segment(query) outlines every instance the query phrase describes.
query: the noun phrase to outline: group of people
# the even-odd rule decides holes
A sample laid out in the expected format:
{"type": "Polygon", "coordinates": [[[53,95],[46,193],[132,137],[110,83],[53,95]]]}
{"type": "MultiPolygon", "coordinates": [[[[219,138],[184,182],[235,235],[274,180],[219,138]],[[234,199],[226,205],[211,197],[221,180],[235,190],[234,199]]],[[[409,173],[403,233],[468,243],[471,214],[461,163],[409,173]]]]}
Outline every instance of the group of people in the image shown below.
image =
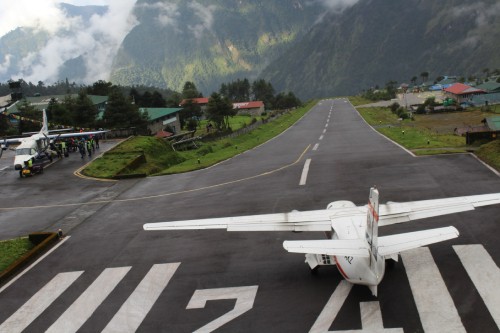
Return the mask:
{"type": "MultiPolygon", "coordinates": [[[[67,139],[59,140],[55,142],[51,141],[50,144],[50,148],[58,158],[62,158],[64,156],[68,158],[69,152],[79,151],[82,159],[83,159],[87,153],[89,158],[96,149],[99,149],[99,135],[91,136],[81,138],[73,137],[67,139]]],[[[50,158],[52,161],[52,156],[50,158]]]]}

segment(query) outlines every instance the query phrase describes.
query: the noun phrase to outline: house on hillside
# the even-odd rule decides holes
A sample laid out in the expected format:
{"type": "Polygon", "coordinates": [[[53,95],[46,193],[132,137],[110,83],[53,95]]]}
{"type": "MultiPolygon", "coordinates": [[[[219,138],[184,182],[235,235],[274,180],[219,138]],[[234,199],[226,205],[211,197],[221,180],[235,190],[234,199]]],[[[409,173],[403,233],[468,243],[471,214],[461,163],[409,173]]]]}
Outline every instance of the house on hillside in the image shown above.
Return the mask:
{"type": "Polygon", "coordinates": [[[482,120],[483,125],[479,126],[469,126],[455,129],[455,134],[467,137],[466,138],[466,143],[471,144],[478,140],[483,140],[490,141],[498,139],[500,135],[500,116],[496,116],[492,117],[489,117],[482,120]]]}
{"type": "Polygon", "coordinates": [[[141,108],[138,110],[142,113],[147,111],[149,118],[148,127],[149,133],[155,134],[163,130],[168,125],[172,130],[175,133],[181,130],[179,114],[183,108],[141,108]]]}
{"type": "Polygon", "coordinates": [[[500,83],[498,82],[492,81],[488,81],[476,86],[476,88],[483,90],[489,94],[492,93],[500,93],[500,83]]]}
{"type": "Polygon", "coordinates": [[[247,114],[253,116],[258,116],[265,112],[265,107],[263,102],[261,101],[252,101],[248,102],[243,102],[233,103],[233,109],[234,109],[238,110],[236,114],[247,114]]]}
{"type": "Polygon", "coordinates": [[[460,83],[456,83],[447,88],[443,89],[444,97],[446,98],[450,98],[454,100],[459,104],[465,103],[469,103],[474,96],[483,94],[487,93],[485,91],[480,89],[476,88],[460,83]]]}
{"type": "Polygon", "coordinates": [[[206,111],[207,106],[209,98],[207,97],[199,97],[201,98],[185,99],[184,99],[181,101],[179,106],[182,107],[190,100],[193,101],[194,104],[198,104],[201,108],[201,111],[204,112],[206,111]]]}

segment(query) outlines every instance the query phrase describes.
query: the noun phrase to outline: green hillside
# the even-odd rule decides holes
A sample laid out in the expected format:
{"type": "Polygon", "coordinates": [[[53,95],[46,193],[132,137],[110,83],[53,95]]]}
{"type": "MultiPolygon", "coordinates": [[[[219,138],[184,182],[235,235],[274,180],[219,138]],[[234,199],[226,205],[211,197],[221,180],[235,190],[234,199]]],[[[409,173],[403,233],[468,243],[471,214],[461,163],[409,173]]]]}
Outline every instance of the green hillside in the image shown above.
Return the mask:
{"type": "Polygon", "coordinates": [[[423,0],[385,0],[361,1],[341,14],[330,14],[320,23],[314,26],[304,38],[266,68],[262,76],[273,83],[278,90],[290,90],[295,92],[302,98],[353,94],[376,85],[383,85],[390,80],[409,83],[411,78],[425,71],[429,72],[429,79],[433,79],[441,75],[480,75],[484,68],[500,68],[500,25],[498,3],[494,0],[487,0],[474,4],[466,0],[447,0],[443,1],[423,0]]]}
{"type": "Polygon", "coordinates": [[[180,90],[186,81],[194,81],[199,89],[207,94],[219,89],[221,83],[238,78],[256,78],[266,65],[284,53],[295,41],[303,36],[318,16],[323,7],[302,5],[300,0],[292,2],[283,0],[270,2],[225,0],[197,1],[198,5],[184,1],[171,1],[169,5],[159,6],[152,1],[138,0],[136,7],[135,14],[140,23],[126,37],[115,59],[112,74],[112,82],[124,85],[140,84],[162,86],[180,90]]]}

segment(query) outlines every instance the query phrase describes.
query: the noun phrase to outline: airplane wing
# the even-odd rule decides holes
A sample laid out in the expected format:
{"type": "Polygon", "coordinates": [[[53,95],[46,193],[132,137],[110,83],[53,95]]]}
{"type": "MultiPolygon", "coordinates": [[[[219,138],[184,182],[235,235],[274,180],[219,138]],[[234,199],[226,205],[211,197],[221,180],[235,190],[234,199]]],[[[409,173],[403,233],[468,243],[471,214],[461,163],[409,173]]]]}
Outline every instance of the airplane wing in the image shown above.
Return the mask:
{"type": "Polygon", "coordinates": [[[496,204],[500,204],[500,193],[489,194],[469,196],[458,197],[439,199],[408,202],[406,203],[400,203],[390,202],[384,205],[379,205],[379,220],[378,225],[383,226],[398,223],[407,222],[420,219],[467,211],[473,210],[477,207],[496,204]]]}
{"type": "Polygon", "coordinates": [[[382,256],[389,256],[404,251],[435,243],[455,238],[459,236],[459,233],[457,229],[453,227],[445,227],[443,228],[431,229],[388,236],[383,236],[378,238],[378,253],[382,256]]]}
{"type": "MultiPolygon", "coordinates": [[[[144,230],[184,230],[207,229],[224,229],[231,231],[330,231],[335,224],[344,218],[354,218],[366,216],[366,206],[354,206],[335,209],[330,209],[283,213],[216,218],[200,219],[180,221],[148,223],[143,226],[144,230]]],[[[381,226],[448,214],[472,210],[476,207],[500,203],[500,193],[419,201],[403,203],[389,203],[379,206],[379,221],[377,225],[381,226]]]]}
{"type": "Polygon", "coordinates": [[[180,221],[152,223],[144,224],[144,230],[177,230],[200,229],[227,229],[227,231],[297,231],[331,231],[331,222],[328,210],[314,210],[301,212],[295,211],[288,213],[283,213],[243,216],[180,221]]]}
{"type": "Polygon", "coordinates": [[[94,131],[80,132],[64,133],[54,134],[50,134],[47,136],[51,139],[54,138],[58,138],[77,137],[86,136],[100,134],[108,132],[109,131],[101,130],[99,131],[94,131]]]}
{"type": "Polygon", "coordinates": [[[315,240],[293,241],[284,241],[283,246],[288,252],[310,254],[319,254],[341,256],[368,257],[369,253],[368,246],[365,240],[333,240],[315,240]]]}

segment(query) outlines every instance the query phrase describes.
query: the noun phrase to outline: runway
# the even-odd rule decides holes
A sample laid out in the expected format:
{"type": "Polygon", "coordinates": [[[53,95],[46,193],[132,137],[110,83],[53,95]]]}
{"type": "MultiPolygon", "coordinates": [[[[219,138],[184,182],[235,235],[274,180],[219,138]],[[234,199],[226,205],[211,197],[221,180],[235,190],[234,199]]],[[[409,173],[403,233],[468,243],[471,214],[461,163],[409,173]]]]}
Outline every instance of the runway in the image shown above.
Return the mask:
{"type": "Polygon", "coordinates": [[[191,173],[110,183],[78,178],[71,173],[83,162],[69,159],[57,163],[40,176],[20,180],[17,174],[1,170],[0,230],[4,238],[66,225],[71,237],[58,248],[11,285],[0,291],[0,332],[135,332],[424,332],[496,332],[500,324],[500,301],[495,286],[499,280],[500,247],[497,238],[500,206],[484,207],[468,212],[380,228],[379,233],[383,235],[453,225],[460,231],[460,238],[404,253],[393,269],[388,269],[375,298],[364,286],[353,286],[345,282],[335,267],[325,267],[312,276],[302,254],[288,254],[282,247],[283,240],[322,239],[323,233],[194,231],[148,232],[141,230],[144,223],[174,220],[322,209],[335,200],[349,200],[358,205],[366,204],[370,186],[377,185],[382,201],[408,201],[500,192],[500,178],[469,154],[415,157],[372,130],[345,98],[320,101],[308,114],[280,136],[254,149],[213,167],[191,173]]]}

